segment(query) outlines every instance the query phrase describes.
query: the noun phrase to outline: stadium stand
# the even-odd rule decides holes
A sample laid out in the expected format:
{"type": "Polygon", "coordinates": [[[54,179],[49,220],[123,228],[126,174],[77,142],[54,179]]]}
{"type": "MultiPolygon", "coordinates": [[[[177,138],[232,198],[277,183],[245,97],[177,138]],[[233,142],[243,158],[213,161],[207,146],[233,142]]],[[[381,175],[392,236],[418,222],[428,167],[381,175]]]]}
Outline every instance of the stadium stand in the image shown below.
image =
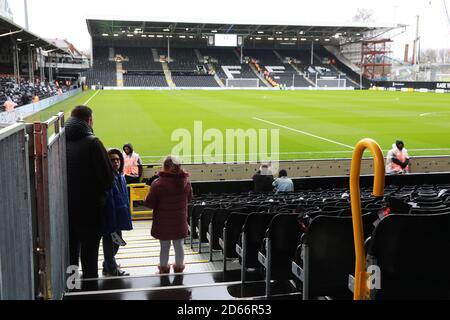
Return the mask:
{"type": "Polygon", "coordinates": [[[93,67],[84,74],[87,78],[87,85],[91,86],[99,84],[103,86],[117,86],[116,65],[115,61],[111,61],[109,55],[109,51],[107,47],[98,47],[93,47],[93,67]]]}
{"type": "Polygon", "coordinates": [[[164,76],[162,75],[150,75],[142,74],[144,75],[127,73],[123,75],[124,82],[124,86],[127,87],[167,87],[168,85],[166,80],[164,76]]]}
{"type": "Polygon", "coordinates": [[[152,54],[152,48],[148,48],[118,47],[114,50],[116,55],[120,55],[126,59],[123,63],[123,69],[129,71],[156,71],[163,72],[162,67],[160,61],[154,61],[152,54]]]}
{"type": "MultiPolygon", "coordinates": [[[[21,80],[20,84],[17,84],[15,79],[11,77],[4,77],[0,76],[0,111],[3,111],[4,107],[3,106],[5,102],[9,99],[16,103],[18,107],[31,103],[33,99],[37,94],[40,100],[54,96],[58,94],[58,89],[55,84],[41,83],[37,78],[34,83],[26,80],[21,80]]],[[[65,92],[69,89],[65,86],[61,86],[61,90],[65,92]]]]}
{"type": "MultiPolygon", "coordinates": [[[[252,193],[232,194],[206,194],[195,198],[189,208],[189,223],[192,230],[197,229],[195,233],[191,232],[191,242],[200,237],[199,243],[209,243],[210,251],[221,250],[225,259],[223,271],[227,272],[227,261],[239,258],[241,265],[241,279],[245,284],[247,271],[260,272],[270,266],[269,274],[265,273],[266,279],[266,294],[270,294],[269,280],[290,280],[294,274],[303,282],[298,289],[303,291],[303,299],[314,299],[325,297],[336,299],[352,299],[352,294],[348,288],[348,276],[354,273],[354,248],[350,205],[347,188],[305,190],[284,194],[256,194],[252,193]],[[266,251],[268,238],[272,247],[271,254],[266,251]],[[265,267],[257,264],[257,256],[265,267]],[[335,267],[330,271],[330,264],[335,267]]],[[[408,185],[400,187],[393,185],[386,186],[384,199],[372,197],[370,188],[362,188],[362,206],[365,237],[368,241],[369,255],[381,258],[392,274],[387,275],[389,284],[381,291],[374,292],[374,299],[449,297],[447,277],[443,284],[437,285],[438,281],[426,281],[432,267],[437,265],[437,252],[427,254],[429,265],[410,271],[420,275],[416,282],[410,283],[411,290],[404,292],[404,282],[415,277],[410,274],[401,276],[402,285],[394,280],[410,261],[410,257],[418,253],[413,245],[406,249],[417,233],[424,240],[423,249],[448,247],[450,239],[442,228],[448,228],[450,212],[450,185],[436,185],[408,185]],[[405,253],[401,261],[391,260],[393,250],[388,244],[392,242],[397,244],[395,249],[405,253]],[[417,283],[424,290],[412,290],[417,283]],[[413,235],[408,230],[417,230],[413,235]],[[437,235],[431,237],[433,229],[437,235]]],[[[442,269],[446,267],[450,260],[446,257],[442,269]]]]}
{"type": "Polygon", "coordinates": [[[250,49],[245,51],[247,56],[248,55],[256,59],[263,69],[263,70],[267,71],[274,81],[279,84],[289,87],[293,86],[296,87],[307,87],[311,85],[305,80],[303,75],[302,75],[289,64],[289,59],[283,59],[282,56],[278,57],[274,50],[260,50],[250,49]]]}
{"type": "Polygon", "coordinates": [[[215,80],[213,76],[203,75],[205,76],[193,76],[174,75],[172,78],[177,87],[217,87],[219,86],[217,82],[215,80]]]}
{"type": "MultiPolygon", "coordinates": [[[[240,62],[240,49],[216,48],[180,48],[176,47],[170,49],[170,60],[167,64],[175,85],[181,87],[216,87],[220,85],[213,77],[215,73],[225,86],[227,79],[261,79],[259,86],[266,86],[262,79],[266,79],[271,86],[302,87],[308,87],[315,86],[316,76],[347,79],[347,86],[357,86],[358,75],[342,63],[330,52],[319,46],[314,53],[313,65],[311,65],[311,53],[308,47],[300,47],[296,50],[245,49],[243,53],[243,63],[240,62]],[[342,73],[341,69],[344,69],[347,74],[342,73]],[[254,61],[253,67],[249,64],[254,61]]],[[[167,62],[168,54],[167,48],[131,47],[113,47],[114,53],[123,57],[122,67],[124,71],[124,87],[165,87],[169,86],[163,72],[162,62],[155,60],[153,51],[157,51],[157,57],[167,62]]],[[[89,85],[101,84],[105,86],[116,86],[116,65],[112,58],[108,56],[109,47],[94,47],[94,67],[86,73],[89,85]]],[[[336,87],[336,80],[322,80],[318,86],[325,87],[336,87]]]]}
{"type": "MultiPolygon", "coordinates": [[[[174,48],[170,50],[170,58],[169,67],[172,72],[177,71],[186,71],[199,72],[198,66],[204,66],[198,59],[195,53],[194,49],[174,48]]],[[[167,49],[158,49],[159,53],[167,57],[167,49]]]]}

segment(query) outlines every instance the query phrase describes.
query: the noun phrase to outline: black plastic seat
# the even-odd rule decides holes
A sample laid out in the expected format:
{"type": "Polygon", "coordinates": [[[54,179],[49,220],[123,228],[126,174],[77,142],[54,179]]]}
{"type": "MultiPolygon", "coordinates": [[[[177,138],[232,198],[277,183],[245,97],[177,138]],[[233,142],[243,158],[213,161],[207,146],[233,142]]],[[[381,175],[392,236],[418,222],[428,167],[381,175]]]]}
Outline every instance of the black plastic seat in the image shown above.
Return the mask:
{"type": "Polygon", "coordinates": [[[294,279],[291,270],[291,264],[294,257],[296,249],[300,241],[303,231],[298,220],[300,218],[295,214],[277,214],[271,221],[268,228],[262,245],[261,250],[258,254],[258,259],[265,271],[266,291],[266,296],[270,296],[270,280],[281,280],[294,279]]]}
{"type": "Polygon", "coordinates": [[[443,214],[419,215],[389,215],[380,221],[374,231],[369,247],[368,253],[372,258],[372,263],[380,268],[381,289],[374,290],[374,299],[450,299],[450,293],[450,242],[450,213],[443,214]]]}
{"type": "Polygon", "coordinates": [[[450,212],[450,208],[449,208],[445,205],[440,205],[442,206],[432,207],[411,208],[410,213],[414,215],[421,215],[438,214],[450,212]]]}
{"type": "Polygon", "coordinates": [[[391,197],[387,197],[386,199],[386,203],[388,207],[389,207],[391,212],[398,214],[409,214],[411,209],[411,205],[405,202],[405,200],[401,198],[391,197]]]}
{"type": "Polygon", "coordinates": [[[219,240],[219,243],[223,251],[223,272],[226,272],[227,263],[227,259],[232,258],[238,258],[235,248],[237,243],[238,243],[242,227],[244,224],[248,214],[242,213],[232,212],[228,217],[224,225],[222,236],[219,240]]]}
{"type": "MultiPolygon", "coordinates": [[[[198,218],[198,220],[196,225],[198,226],[196,230],[198,234],[199,236],[200,234],[198,245],[198,253],[202,253],[202,243],[209,242],[208,234],[209,228],[210,223],[212,218],[220,208],[206,207],[199,213],[198,218]]],[[[212,250],[210,245],[210,253],[212,253],[212,250]]]]}
{"type": "MultiPolygon", "coordinates": [[[[307,300],[326,296],[335,299],[352,299],[352,294],[348,287],[348,276],[354,273],[355,263],[355,255],[353,233],[353,223],[351,217],[341,217],[319,216],[313,219],[304,237],[302,245],[298,247],[296,256],[292,264],[292,271],[303,283],[303,299],[307,300]],[[302,258],[301,250],[303,250],[304,260],[302,258]]],[[[365,239],[371,235],[374,228],[373,222],[378,219],[376,214],[371,213],[363,215],[363,227],[365,239]]]]}
{"type": "Polygon", "coordinates": [[[216,250],[220,250],[221,248],[219,244],[219,238],[223,238],[223,229],[225,225],[226,221],[233,211],[234,212],[233,208],[219,208],[212,217],[208,228],[208,232],[210,237],[210,241],[213,249],[216,250]]]}
{"type": "Polygon", "coordinates": [[[255,268],[260,267],[258,259],[258,252],[260,251],[261,245],[266,233],[266,231],[274,215],[270,213],[253,213],[248,215],[242,229],[241,236],[237,245],[236,246],[236,251],[241,259],[241,272],[242,276],[241,278],[242,282],[245,282],[246,270],[249,268],[255,268]]]}

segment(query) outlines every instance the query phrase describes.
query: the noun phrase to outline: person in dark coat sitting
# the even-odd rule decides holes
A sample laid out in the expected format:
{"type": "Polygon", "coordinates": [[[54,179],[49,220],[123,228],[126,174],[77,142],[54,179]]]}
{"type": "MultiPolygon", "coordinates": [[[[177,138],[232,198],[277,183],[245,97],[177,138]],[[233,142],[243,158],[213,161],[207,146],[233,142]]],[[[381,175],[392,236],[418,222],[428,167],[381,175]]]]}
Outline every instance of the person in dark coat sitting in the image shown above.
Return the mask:
{"type": "Polygon", "coordinates": [[[78,266],[80,257],[83,273],[83,278],[98,278],[98,251],[103,232],[103,211],[109,191],[113,185],[114,178],[113,171],[107,152],[102,143],[94,134],[92,129],[93,119],[92,110],[86,106],[77,106],[71,111],[71,116],[65,124],[66,142],[68,201],[69,223],[69,240],[70,264],[78,266]]]}
{"type": "Polygon", "coordinates": [[[115,179],[113,187],[109,192],[104,211],[104,224],[103,247],[104,256],[103,269],[103,275],[108,276],[127,276],[129,274],[122,270],[117,263],[115,258],[120,246],[127,245],[122,238],[122,230],[133,230],[130,208],[130,203],[128,195],[126,180],[123,174],[124,163],[124,159],[121,151],[117,149],[109,149],[108,153],[111,164],[114,170],[114,175],[115,179]]]}
{"type": "Polygon", "coordinates": [[[262,164],[260,168],[253,177],[254,185],[254,191],[258,193],[266,192],[270,192],[274,190],[272,184],[274,180],[273,175],[269,167],[270,166],[266,164],[262,164]]]}
{"type": "Polygon", "coordinates": [[[172,266],[175,273],[181,273],[184,269],[184,238],[188,236],[187,211],[188,204],[192,199],[192,187],[189,178],[189,174],[182,170],[179,158],[174,156],[169,156],[164,160],[163,167],[163,171],[158,173],[159,178],[152,182],[149,193],[146,198],[145,205],[153,210],[153,222],[151,231],[151,235],[155,238],[160,240],[160,256],[159,273],[170,273],[169,256],[169,252],[172,240],[175,251],[175,265],[172,266]]]}

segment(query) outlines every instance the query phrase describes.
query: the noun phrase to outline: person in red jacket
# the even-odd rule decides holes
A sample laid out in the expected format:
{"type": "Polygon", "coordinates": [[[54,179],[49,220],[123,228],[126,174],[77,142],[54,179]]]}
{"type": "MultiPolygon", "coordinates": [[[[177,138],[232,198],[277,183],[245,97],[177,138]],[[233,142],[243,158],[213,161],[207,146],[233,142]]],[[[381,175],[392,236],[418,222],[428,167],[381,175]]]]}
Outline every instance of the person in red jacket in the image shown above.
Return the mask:
{"type": "Polygon", "coordinates": [[[169,256],[169,252],[172,242],[174,246],[175,254],[175,265],[172,266],[175,273],[182,273],[185,267],[184,262],[184,238],[188,236],[187,211],[188,204],[192,199],[192,187],[189,178],[189,174],[184,171],[181,167],[181,163],[178,157],[173,156],[169,156],[164,160],[163,167],[163,171],[158,173],[159,178],[152,182],[150,191],[145,200],[145,205],[153,210],[153,220],[151,234],[154,238],[159,239],[161,247],[160,252],[160,256],[159,273],[170,273],[169,256]]]}

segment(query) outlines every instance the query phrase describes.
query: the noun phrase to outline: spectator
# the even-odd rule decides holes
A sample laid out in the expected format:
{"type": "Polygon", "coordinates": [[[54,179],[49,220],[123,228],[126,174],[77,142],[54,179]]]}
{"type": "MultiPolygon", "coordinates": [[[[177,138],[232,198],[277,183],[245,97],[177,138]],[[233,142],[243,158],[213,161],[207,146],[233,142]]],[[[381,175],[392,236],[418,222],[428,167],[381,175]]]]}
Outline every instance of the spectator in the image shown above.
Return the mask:
{"type": "Polygon", "coordinates": [[[31,99],[29,95],[27,94],[29,93],[24,93],[21,98],[21,101],[22,105],[26,105],[30,103],[31,101],[31,99]]]}
{"type": "Polygon", "coordinates": [[[17,105],[17,104],[10,99],[9,99],[4,103],[4,107],[5,111],[10,112],[12,112],[17,105]]]}
{"type": "Polygon", "coordinates": [[[254,191],[259,193],[262,192],[269,192],[273,191],[273,185],[272,187],[273,179],[273,175],[270,169],[268,164],[262,164],[259,169],[253,177],[254,185],[254,191]]]}
{"type": "Polygon", "coordinates": [[[104,255],[103,270],[103,275],[108,276],[128,276],[129,274],[121,270],[116,262],[115,257],[119,249],[120,245],[127,245],[122,238],[122,230],[132,230],[132,222],[127,188],[125,179],[123,175],[124,159],[121,151],[117,149],[110,149],[108,153],[114,172],[114,184],[108,195],[105,208],[104,223],[103,248],[104,255]]]}
{"type": "Polygon", "coordinates": [[[123,155],[125,163],[124,168],[124,173],[127,184],[139,183],[143,170],[142,163],[139,154],[135,153],[131,144],[125,144],[123,147],[123,155]]]}
{"type": "Polygon", "coordinates": [[[164,160],[163,167],[163,171],[158,174],[159,178],[154,181],[151,185],[150,191],[145,200],[145,205],[153,210],[153,221],[151,233],[153,237],[160,240],[160,263],[158,267],[160,274],[170,273],[169,256],[169,252],[172,240],[175,251],[175,265],[172,266],[175,273],[182,273],[185,267],[184,262],[184,251],[183,247],[184,239],[188,234],[187,213],[187,207],[192,198],[192,188],[189,179],[189,174],[182,170],[179,158],[173,156],[169,156],[164,160]]]}
{"type": "Polygon", "coordinates": [[[404,148],[404,144],[402,140],[398,140],[392,145],[392,149],[388,152],[386,160],[386,173],[391,174],[400,174],[409,173],[409,156],[406,149],[404,148]]]}
{"type": "Polygon", "coordinates": [[[36,103],[40,101],[40,100],[39,96],[36,92],[35,95],[33,99],[33,103],[36,103]]]}
{"type": "Polygon", "coordinates": [[[287,177],[287,171],[283,169],[279,171],[279,173],[278,178],[272,183],[273,187],[275,187],[275,191],[276,193],[283,192],[293,192],[294,190],[294,185],[291,179],[287,177]]]}
{"type": "Polygon", "coordinates": [[[98,278],[98,253],[100,241],[103,233],[103,212],[109,190],[113,185],[114,177],[113,170],[107,152],[99,139],[94,136],[92,128],[93,122],[92,110],[86,106],[77,106],[71,111],[71,116],[66,123],[67,174],[69,221],[69,238],[70,260],[71,265],[78,265],[80,255],[84,278],[98,278]]]}

